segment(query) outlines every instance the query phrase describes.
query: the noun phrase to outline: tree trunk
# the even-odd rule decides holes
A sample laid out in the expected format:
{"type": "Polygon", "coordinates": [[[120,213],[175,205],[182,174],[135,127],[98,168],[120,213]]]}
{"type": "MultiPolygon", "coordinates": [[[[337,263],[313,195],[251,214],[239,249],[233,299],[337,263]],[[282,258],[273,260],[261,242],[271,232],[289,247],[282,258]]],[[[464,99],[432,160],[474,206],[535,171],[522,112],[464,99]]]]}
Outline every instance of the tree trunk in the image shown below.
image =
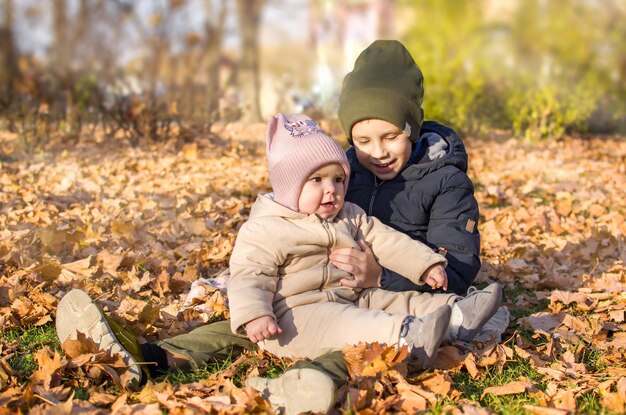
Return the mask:
{"type": "Polygon", "coordinates": [[[2,102],[3,106],[9,105],[13,98],[13,90],[18,70],[17,59],[13,34],[13,4],[12,0],[4,0],[4,21],[0,29],[0,94],[2,97],[2,102]]]}
{"type": "Polygon", "coordinates": [[[67,6],[65,0],[52,0],[53,14],[53,29],[54,41],[50,59],[52,71],[62,80],[66,78],[69,67],[69,57],[67,41],[67,6]]]}
{"type": "Polygon", "coordinates": [[[209,124],[218,118],[218,108],[221,88],[220,87],[220,61],[222,54],[222,42],[227,9],[225,0],[221,1],[216,15],[212,6],[213,0],[205,0],[205,23],[206,49],[208,65],[208,112],[209,124]]]}
{"type": "Polygon", "coordinates": [[[76,58],[80,56],[84,49],[86,34],[87,36],[91,15],[89,1],[87,0],[80,0],[79,9],[73,28],[73,35],[68,41],[68,46],[69,52],[72,58],[76,58]]]}
{"type": "Polygon", "coordinates": [[[260,56],[258,43],[261,13],[266,0],[237,0],[237,10],[240,34],[241,38],[241,56],[239,72],[239,79],[243,97],[243,109],[242,120],[245,122],[257,122],[261,121],[260,101],[260,91],[259,64],[260,56]]]}

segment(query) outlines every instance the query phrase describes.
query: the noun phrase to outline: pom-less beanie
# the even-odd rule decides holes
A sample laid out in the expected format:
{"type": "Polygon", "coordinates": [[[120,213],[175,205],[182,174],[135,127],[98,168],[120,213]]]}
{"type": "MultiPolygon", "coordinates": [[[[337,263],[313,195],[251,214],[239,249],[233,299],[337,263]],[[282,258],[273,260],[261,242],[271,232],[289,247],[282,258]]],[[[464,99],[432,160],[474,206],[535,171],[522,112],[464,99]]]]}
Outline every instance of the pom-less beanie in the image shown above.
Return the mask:
{"type": "Polygon", "coordinates": [[[411,141],[416,142],[424,116],[421,106],[424,93],[422,72],[402,43],[395,40],[377,40],[360,53],[355,62],[354,69],[345,76],[340,97],[338,115],[349,143],[353,145],[352,134],[352,128],[357,122],[367,119],[381,119],[391,123],[409,134],[411,141]],[[411,129],[406,129],[407,123],[411,129]]]}
{"type": "Polygon", "coordinates": [[[295,211],[299,211],[298,201],[303,187],[311,174],[316,170],[328,164],[337,163],[343,167],[346,175],[344,186],[344,192],[347,188],[350,172],[350,167],[345,153],[339,144],[323,132],[315,122],[303,114],[286,114],[278,113],[269,120],[266,136],[266,151],[270,182],[274,192],[274,200],[284,206],[295,211]]]}

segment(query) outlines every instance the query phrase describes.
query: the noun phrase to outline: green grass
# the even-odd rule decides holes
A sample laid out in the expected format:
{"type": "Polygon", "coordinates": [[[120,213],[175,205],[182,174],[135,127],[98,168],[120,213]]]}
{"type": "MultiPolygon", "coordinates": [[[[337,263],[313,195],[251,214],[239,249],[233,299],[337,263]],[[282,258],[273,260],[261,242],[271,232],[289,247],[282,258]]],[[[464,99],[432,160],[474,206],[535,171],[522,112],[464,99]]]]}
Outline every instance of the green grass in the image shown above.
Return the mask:
{"type": "Polygon", "coordinates": [[[598,394],[594,392],[588,392],[578,397],[576,406],[578,413],[591,414],[593,415],[598,414],[607,414],[606,409],[603,409],[600,403],[598,394]]]}
{"type": "Polygon", "coordinates": [[[54,350],[61,351],[55,328],[53,323],[49,323],[39,327],[29,326],[25,328],[13,328],[1,334],[0,339],[5,345],[15,347],[14,355],[7,361],[9,365],[17,374],[19,380],[24,381],[28,380],[32,374],[38,367],[33,354],[34,352],[47,346],[54,350]]]}
{"type": "Polygon", "coordinates": [[[267,370],[264,375],[264,377],[273,379],[278,377],[282,375],[289,367],[283,360],[280,360],[280,364],[278,365],[271,365],[267,370]]]}
{"type": "Polygon", "coordinates": [[[605,363],[601,361],[606,352],[589,347],[584,347],[581,354],[580,359],[580,363],[583,363],[587,366],[588,370],[594,373],[601,373],[609,366],[605,363]]]}
{"type": "Polygon", "coordinates": [[[490,367],[486,368],[484,377],[476,380],[472,379],[466,371],[457,372],[452,374],[455,388],[463,393],[463,398],[479,403],[482,406],[488,407],[499,413],[506,414],[523,414],[527,412],[523,408],[524,405],[538,405],[539,401],[528,393],[506,396],[496,396],[489,394],[481,398],[483,392],[487,387],[504,385],[511,382],[526,378],[535,383],[537,388],[541,389],[545,387],[541,382],[542,376],[531,365],[528,361],[520,358],[516,358],[511,361],[507,362],[502,371],[496,367],[490,367]]]}
{"type": "Polygon", "coordinates": [[[510,300],[520,298],[521,295],[534,300],[534,301],[524,307],[509,307],[512,317],[519,318],[526,317],[535,313],[548,310],[549,300],[545,299],[537,301],[535,293],[531,290],[523,287],[517,283],[514,285],[505,285],[504,292],[504,296],[505,300],[512,301],[510,300]]]}
{"type": "Polygon", "coordinates": [[[74,398],[76,399],[83,400],[87,400],[90,398],[90,394],[88,390],[84,388],[80,388],[80,387],[75,389],[75,393],[74,398]]]}
{"type": "Polygon", "coordinates": [[[197,369],[181,368],[174,369],[163,375],[154,379],[156,382],[167,381],[173,385],[177,385],[196,382],[205,379],[214,374],[227,368],[232,364],[233,360],[231,356],[219,362],[205,364],[197,369]]]}
{"type": "MultiPolygon", "coordinates": [[[[228,358],[218,362],[206,364],[201,367],[192,370],[188,369],[175,369],[164,375],[155,379],[155,381],[167,381],[174,385],[196,382],[207,378],[216,373],[227,369],[233,362],[232,356],[228,358]]],[[[245,363],[239,366],[233,378],[233,383],[240,388],[245,382],[246,373],[248,368],[254,364],[253,358],[249,363],[245,363]]],[[[283,374],[288,367],[282,360],[276,365],[270,364],[263,376],[267,378],[276,378],[283,374]]]]}

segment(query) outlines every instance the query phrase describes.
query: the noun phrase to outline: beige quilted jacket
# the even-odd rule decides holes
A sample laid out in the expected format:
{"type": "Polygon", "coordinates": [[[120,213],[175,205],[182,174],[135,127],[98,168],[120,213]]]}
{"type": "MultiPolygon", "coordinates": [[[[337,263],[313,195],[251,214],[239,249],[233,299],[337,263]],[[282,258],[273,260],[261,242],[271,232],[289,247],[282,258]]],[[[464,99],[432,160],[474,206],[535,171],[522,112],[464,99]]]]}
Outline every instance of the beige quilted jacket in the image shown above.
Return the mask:
{"type": "Polygon", "coordinates": [[[446,264],[445,258],[434,252],[427,246],[383,224],[377,219],[370,217],[357,205],[347,202],[334,219],[325,221],[317,216],[295,212],[275,202],[267,194],[258,197],[252,207],[249,220],[240,229],[230,261],[231,278],[228,291],[232,331],[240,333],[247,322],[266,315],[278,318],[290,308],[318,302],[330,302],[353,303],[361,290],[342,286],[339,281],[352,276],[334,267],[328,260],[332,249],[348,247],[359,249],[356,239],[366,239],[380,265],[404,276],[418,284],[423,284],[420,278],[426,269],[437,263],[446,264]]]}

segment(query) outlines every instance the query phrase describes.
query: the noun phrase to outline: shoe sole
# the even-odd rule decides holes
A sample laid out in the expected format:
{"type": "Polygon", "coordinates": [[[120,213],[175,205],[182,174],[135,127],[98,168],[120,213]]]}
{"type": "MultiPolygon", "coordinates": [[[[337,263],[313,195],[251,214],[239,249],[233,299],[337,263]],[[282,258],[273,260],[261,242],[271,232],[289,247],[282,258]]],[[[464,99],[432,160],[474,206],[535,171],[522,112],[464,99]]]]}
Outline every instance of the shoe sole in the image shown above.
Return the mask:
{"type": "Polygon", "coordinates": [[[77,340],[77,332],[83,333],[86,337],[91,339],[98,345],[101,350],[108,351],[113,355],[119,354],[128,368],[131,383],[140,384],[142,375],[140,365],[116,338],[104,315],[88,294],[81,290],[73,289],[62,298],[58,306],[56,316],[56,329],[61,345],[68,339],[77,340]]]}

